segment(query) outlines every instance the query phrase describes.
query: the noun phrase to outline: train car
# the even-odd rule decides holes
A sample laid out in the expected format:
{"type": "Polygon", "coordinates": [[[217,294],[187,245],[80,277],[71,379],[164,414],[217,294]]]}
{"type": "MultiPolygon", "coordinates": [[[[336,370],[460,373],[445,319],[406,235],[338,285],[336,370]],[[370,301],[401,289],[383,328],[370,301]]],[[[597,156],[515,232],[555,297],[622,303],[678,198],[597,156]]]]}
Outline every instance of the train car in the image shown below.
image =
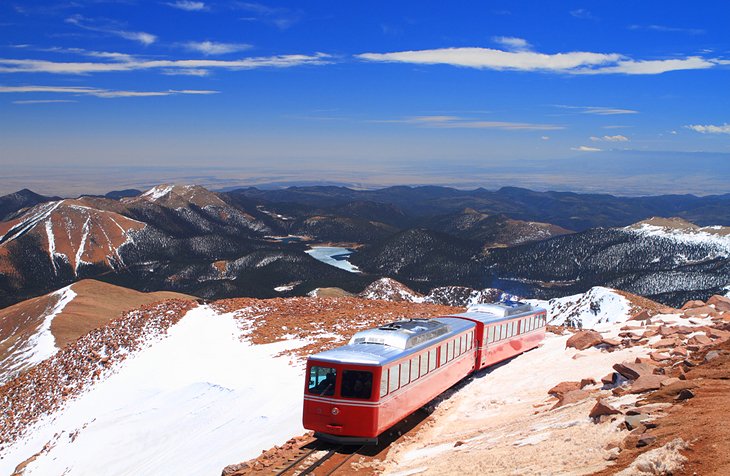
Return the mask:
{"type": "Polygon", "coordinates": [[[475,364],[475,323],[457,318],[404,320],[357,333],[352,337],[348,345],[310,356],[307,363],[303,418],[304,427],[315,431],[315,437],[341,443],[370,443],[378,441],[376,437],[472,372],[475,364]]]}
{"type": "Polygon", "coordinates": [[[431,319],[414,319],[398,321],[381,327],[356,333],[347,345],[310,356],[307,363],[303,415],[304,427],[314,431],[317,438],[343,444],[375,443],[379,435],[474,371],[534,347],[543,334],[534,326],[530,332],[525,320],[536,326],[542,323],[543,310],[506,303],[472,310],[462,314],[431,319]],[[505,331],[502,339],[502,325],[510,325],[505,331]],[[489,342],[489,334],[500,338],[489,342]]]}
{"type": "Polygon", "coordinates": [[[523,302],[513,301],[507,301],[494,304],[483,304],[472,307],[467,312],[450,316],[468,320],[476,323],[477,355],[476,371],[490,366],[536,347],[545,338],[546,313],[544,309],[523,302]]]}

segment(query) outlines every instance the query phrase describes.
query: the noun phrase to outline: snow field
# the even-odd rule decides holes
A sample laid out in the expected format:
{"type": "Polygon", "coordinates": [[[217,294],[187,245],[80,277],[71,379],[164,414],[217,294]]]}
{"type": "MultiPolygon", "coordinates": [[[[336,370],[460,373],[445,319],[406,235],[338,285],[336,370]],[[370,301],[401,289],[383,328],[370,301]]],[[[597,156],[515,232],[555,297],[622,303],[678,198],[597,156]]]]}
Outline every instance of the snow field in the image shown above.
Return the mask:
{"type": "Polygon", "coordinates": [[[70,475],[102,474],[115,475],[166,474],[192,475],[218,474],[226,465],[253,457],[268,448],[304,431],[301,425],[301,395],[303,368],[290,365],[290,357],[276,357],[280,352],[303,345],[301,341],[280,342],[264,345],[254,345],[242,339],[241,323],[228,314],[218,314],[206,305],[192,310],[170,329],[167,336],[126,360],[115,373],[55,414],[40,421],[32,430],[29,437],[6,449],[0,460],[0,474],[11,474],[16,465],[40,451],[50,441],[50,448],[28,465],[25,475],[65,474],[70,475]]]}

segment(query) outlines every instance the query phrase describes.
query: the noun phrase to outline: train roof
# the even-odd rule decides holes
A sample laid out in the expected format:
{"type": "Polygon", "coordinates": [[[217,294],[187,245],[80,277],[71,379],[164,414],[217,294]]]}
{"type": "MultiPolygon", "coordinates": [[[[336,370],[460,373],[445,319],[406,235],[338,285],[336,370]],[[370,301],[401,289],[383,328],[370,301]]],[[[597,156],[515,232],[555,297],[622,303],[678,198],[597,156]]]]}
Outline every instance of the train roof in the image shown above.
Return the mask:
{"type": "Polygon", "coordinates": [[[370,329],[356,333],[347,345],[310,356],[310,359],[338,363],[350,363],[364,365],[383,365],[400,358],[408,354],[415,353],[433,344],[474,327],[474,323],[465,320],[445,317],[446,318],[401,320],[374,329],[370,329]]]}
{"type": "Polygon", "coordinates": [[[544,312],[544,309],[521,301],[505,301],[497,303],[481,304],[470,307],[465,313],[455,314],[452,316],[468,319],[486,324],[525,316],[539,312],[544,312]]]}

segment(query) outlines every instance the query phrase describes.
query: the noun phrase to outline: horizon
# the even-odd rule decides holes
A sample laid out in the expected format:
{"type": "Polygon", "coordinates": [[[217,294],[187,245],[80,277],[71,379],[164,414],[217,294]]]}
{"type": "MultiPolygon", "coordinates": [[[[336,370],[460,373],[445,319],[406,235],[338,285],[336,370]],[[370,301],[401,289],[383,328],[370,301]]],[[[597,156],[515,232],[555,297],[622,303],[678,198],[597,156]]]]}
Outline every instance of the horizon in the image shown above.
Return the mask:
{"type": "Polygon", "coordinates": [[[0,6],[0,164],[4,172],[0,194],[27,188],[46,194],[82,194],[179,181],[221,187],[277,183],[334,182],[370,188],[400,184],[496,189],[507,184],[532,189],[635,196],[690,193],[700,195],[728,193],[725,177],[730,175],[730,98],[726,88],[730,58],[730,35],[723,21],[730,16],[730,4],[721,2],[690,10],[681,2],[632,5],[589,5],[575,1],[549,3],[497,1],[483,4],[424,2],[372,3],[365,7],[326,2],[304,5],[297,2],[179,1],[81,1],[73,2],[9,2],[0,6]]]}

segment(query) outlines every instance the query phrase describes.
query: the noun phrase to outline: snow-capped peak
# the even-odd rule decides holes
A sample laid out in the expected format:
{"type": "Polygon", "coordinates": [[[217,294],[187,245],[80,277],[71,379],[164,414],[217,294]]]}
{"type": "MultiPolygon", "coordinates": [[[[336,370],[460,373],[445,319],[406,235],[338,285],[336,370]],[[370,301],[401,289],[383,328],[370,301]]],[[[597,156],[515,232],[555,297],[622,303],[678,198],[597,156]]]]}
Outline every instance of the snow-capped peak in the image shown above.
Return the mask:
{"type": "Polygon", "coordinates": [[[164,184],[153,187],[149,190],[141,195],[143,197],[147,197],[150,201],[155,201],[167,195],[173,191],[175,185],[164,184]]]}

